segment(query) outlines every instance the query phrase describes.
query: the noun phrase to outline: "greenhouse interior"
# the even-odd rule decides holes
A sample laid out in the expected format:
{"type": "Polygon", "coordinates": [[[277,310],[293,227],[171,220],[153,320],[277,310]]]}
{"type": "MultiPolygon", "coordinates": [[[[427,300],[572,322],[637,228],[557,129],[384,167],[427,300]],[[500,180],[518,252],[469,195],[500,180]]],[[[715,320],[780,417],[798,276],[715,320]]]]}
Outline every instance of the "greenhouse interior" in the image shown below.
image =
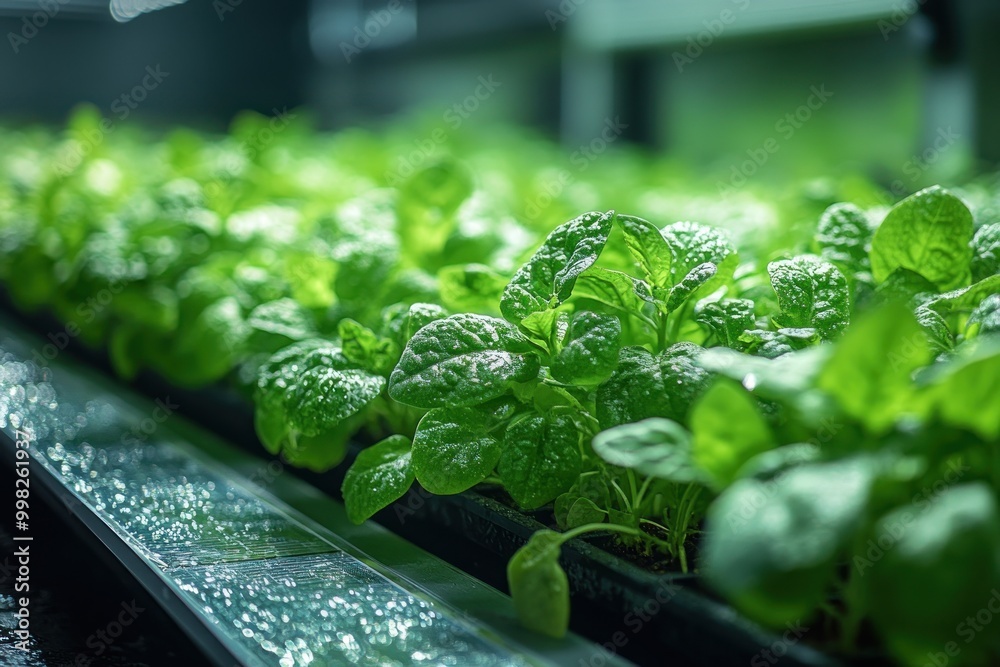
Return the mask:
{"type": "Polygon", "coordinates": [[[979,667],[1000,666],[1000,2],[977,0],[0,0],[0,472],[0,667],[603,666],[979,667]]]}

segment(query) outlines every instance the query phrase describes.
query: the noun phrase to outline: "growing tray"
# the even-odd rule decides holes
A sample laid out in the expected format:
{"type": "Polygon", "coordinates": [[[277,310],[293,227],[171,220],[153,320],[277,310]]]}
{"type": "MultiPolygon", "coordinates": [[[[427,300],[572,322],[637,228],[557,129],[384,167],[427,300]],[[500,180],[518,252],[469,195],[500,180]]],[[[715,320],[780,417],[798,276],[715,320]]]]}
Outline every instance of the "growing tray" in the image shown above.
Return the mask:
{"type": "MultiPolygon", "coordinates": [[[[744,666],[759,656],[767,665],[770,657],[779,656],[782,665],[805,667],[835,667],[845,664],[799,641],[789,642],[749,621],[704,588],[698,575],[652,573],[587,541],[578,539],[567,544],[560,559],[569,579],[572,605],[572,630],[612,652],[640,664],[662,664],[665,658],[683,665],[714,667],[744,666]]],[[[538,519],[474,490],[453,496],[434,496],[415,486],[407,495],[374,517],[379,524],[497,589],[507,591],[505,572],[507,560],[537,529],[548,527],[538,519]]],[[[156,374],[143,372],[130,384],[150,398],[170,397],[180,413],[256,456],[265,454],[253,431],[251,403],[227,386],[187,391],[173,386],[156,374]]],[[[344,464],[321,475],[289,466],[274,458],[260,474],[265,477],[289,471],[331,497],[340,499],[340,486],[348,466],[362,446],[353,445],[344,464]]],[[[108,374],[112,369],[104,351],[87,349],[73,341],[71,352],[108,374]]],[[[44,314],[21,319],[36,331],[58,330],[56,320],[44,314]]],[[[602,664],[603,654],[596,653],[580,667],[602,664]]]]}
{"type": "MultiPolygon", "coordinates": [[[[478,665],[482,667],[556,667],[598,659],[603,664],[625,666],[625,661],[572,634],[560,642],[520,629],[509,598],[375,524],[350,525],[343,506],[291,475],[263,478],[267,462],[237,449],[178,416],[161,419],[140,438],[134,429],[163,407],[63,358],[43,369],[26,362],[34,341],[17,334],[0,319],[0,460],[5,468],[16,469],[31,503],[12,538],[38,558],[39,512],[41,500],[104,560],[116,562],[149,601],[180,627],[201,652],[196,664],[259,667],[302,665],[478,665]]],[[[43,544],[66,552],[70,543],[43,544]]],[[[10,628],[2,627],[0,641],[7,641],[10,628]]]]}

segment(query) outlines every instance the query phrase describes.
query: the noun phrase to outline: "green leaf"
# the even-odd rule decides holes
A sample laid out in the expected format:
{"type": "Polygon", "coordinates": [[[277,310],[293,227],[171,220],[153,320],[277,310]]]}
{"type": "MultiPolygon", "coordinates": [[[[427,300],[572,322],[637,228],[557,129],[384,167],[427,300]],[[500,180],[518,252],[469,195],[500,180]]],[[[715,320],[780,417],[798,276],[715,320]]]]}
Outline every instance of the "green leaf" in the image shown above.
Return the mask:
{"type": "Polygon", "coordinates": [[[753,329],[755,325],[754,304],[750,299],[726,299],[718,302],[713,302],[705,304],[696,316],[696,320],[714,334],[720,345],[732,348],[739,348],[739,337],[749,329],[753,329]]]}
{"type": "Polygon", "coordinates": [[[314,337],[317,333],[311,314],[297,302],[291,299],[285,298],[260,304],[249,313],[247,323],[251,329],[250,346],[256,351],[273,352],[296,341],[314,337]]]}
{"type": "Polygon", "coordinates": [[[147,337],[147,333],[139,326],[129,323],[125,323],[114,328],[108,341],[108,353],[113,367],[117,375],[127,380],[133,380],[140,370],[144,353],[143,348],[143,342],[147,337]]]}
{"type": "Polygon", "coordinates": [[[528,629],[557,639],[564,637],[568,628],[570,608],[568,578],[558,562],[563,537],[554,531],[542,529],[532,535],[527,544],[516,552],[508,564],[507,571],[508,583],[516,613],[521,624],[528,629]]]}
{"type": "Polygon", "coordinates": [[[577,497],[568,510],[564,522],[566,529],[594,523],[600,523],[604,521],[606,512],[596,505],[592,500],[582,497],[577,497]]]}
{"type": "Polygon", "coordinates": [[[776,331],[753,329],[744,331],[737,339],[737,347],[742,351],[771,359],[775,359],[788,353],[805,349],[818,344],[822,340],[817,330],[813,328],[783,328],[776,331]]]}
{"type": "Polygon", "coordinates": [[[854,559],[857,575],[866,575],[870,615],[892,654],[901,664],[920,665],[961,636],[962,665],[990,664],[1000,637],[1000,625],[973,621],[982,610],[993,607],[1000,578],[1000,521],[994,492],[982,482],[945,489],[924,507],[903,506],[889,513],[878,522],[866,553],[857,554],[854,559]],[[926,613],[929,601],[933,606],[933,614],[926,613]]]}
{"type": "Polygon", "coordinates": [[[883,433],[893,426],[901,416],[914,408],[911,375],[917,369],[927,364],[931,359],[929,346],[922,329],[908,309],[898,304],[889,304],[858,319],[838,343],[818,379],[819,388],[831,395],[846,414],[858,420],[874,433],[883,433]]]}
{"type": "Polygon", "coordinates": [[[526,382],[537,377],[540,365],[535,346],[509,322],[487,316],[460,314],[432,322],[418,331],[407,344],[389,382],[389,395],[397,401],[422,408],[475,405],[505,394],[515,382],[526,382]]]}
{"type": "Polygon", "coordinates": [[[412,464],[416,478],[427,491],[440,495],[456,494],[466,490],[482,481],[493,472],[500,458],[502,450],[501,443],[491,433],[492,422],[483,411],[475,408],[450,407],[433,409],[424,416],[419,423],[414,437],[412,451],[412,464]]]}
{"type": "MultiPolygon", "coordinates": [[[[380,292],[373,289],[369,301],[369,306],[378,303],[397,303],[436,302],[440,300],[436,277],[429,272],[417,267],[407,267],[399,270],[384,283],[385,288],[379,300],[374,299],[380,292]]],[[[373,314],[373,309],[366,307],[362,311],[366,320],[373,314]]],[[[347,309],[348,313],[358,312],[353,309],[347,309]]]]}
{"type": "Polygon", "coordinates": [[[558,227],[550,233],[543,244],[526,264],[517,271],[502,295],[500,307],[505,318],[512,322],[519,322],[532,313],[554,308],[569,298],[577,278],[596,261],[604,247],[612,226],[613,212],[603,213],[593,212],[584,214],[558,227]]]}
{"type": "Polygon", "coordinates": [[[970,282],[970,265],[972,254],[970,244],[973,234],[973,217],[963,202],[948,191],[938,186],[933,186],[908,197],[893,207],[873,236],[870,257],[873,276],[877,283],[883,283],[897,268],[905,268],[920,274],[942,291],[954,289],[970,282]]]}
{"type": "Polygon", "coordinates": [[[945,362],[934,365],[918,376],[917,380],[922,387],[924,402],[944,423],[960,428],[971,430],[988,441],[996,441],[1000,436],[1000,420],[997,416],[1000,412],[1000,337],[989,336],[977,338],[963,345],[945,362]]]}
{"type": "Polygon", "coordinates": [[[592,299],[609,306],[627,315],[641,315],[645,304],[652,303],[654,299],[647,284],[624,273],[600,267],[592,267],[579,276],[574,291],[575,296],[592,299]]]}
{"type": "Polygon", "coordinates": [[[664,306],[665,312],[671,313],[682,305],[715,277],[719,269],[714,263],[704,263],[693,268],[682,280],[669,290],[664,306]]]}
{"type": "Polygon", "coordinates": [[[982,225],[976,232],[971,242],[972,256],[971,264],[972,280],[977,282],[1000,273],[1000,222],[982,225]]]}
{"type": "Polygon", "coordinates": [[[580,474],[581,460],[581,435],[570,417],[563,415],[532,416],[519,420],[508,427],[504,440],[504,450],[499,462],[497,470],[505,488],[519,505],[526,509],[535,509],[553,500],[570,487],[580,474]]]}
{"type": "Polygon", "coordinates": [[[349,361],[378,375],[387,376],[392,370],[399,357],[399,348],[392,340],[378,337],[374,332],[363,325],[351,319],[343,319],[338,324],[338,334],[341,340],[343,354],[349,361]]]}
{"type": "Polygon", "coordinates": [[[424,209],[438,209],[446,215],[455,212],[463,202],[472,194],[473,188],[472,174],[461,162],[449,157],[433,160],[429,165],[414,173],[400,188],[401,198],[408,204],[412,204],[424,209]]]}
{"type": "Polygon", "coordinates": [[[470,264],[460,266],[447,266],[438,271],[438,280],[441,302],[446,308],[454,312],[467,312],[485,314],[497,313],[501,296],[508,282],[503,276],[486,266],[478,264],[470,264]]]}
{"type": "Polygon", "coordinates": [[[293,299],[286,298],[261,304],[251,311],[247,321],[250,327],[263,332],[280,336],[291,341],[301,340],[315,336],[315,329],[310,315],[293,299]]]}
{"type": "Polygon", "coordinates": [[[878,285],[874,291],[878,303],[894,302],[911,303],[922,303],[936,296],[940,290],[936,285],[918,273],[905,268],[897,268],[887,277],[885,281],[878,285]]]}
{"type": "Polygon", "coordinates": [[[603,521],[604,515],[602,511],[599,517],[592,513],[586,514],[591,506],[599,509],[608,507],[610,503],[610,492],[606,481],[600,472],[590,471],[582,474],[567,492],[556,498],[553,509],[553,513],[560,528],[564,530],[588,523],[603,521]],[[573,518],[573,522],[570,522],[570,512],[580,500],[586,500],[587,504],[581,504],[573,518]]]}
{"type": "Polygon", "coordinates": [[[830,262],[851,273],[870,271],[869,251],[874,229],[864,211],[851,203],[839,203],[831,206],[823,213],[818,224],[815,241],[823,260],[830,262]]]}
{"type": "Polygon", "coordinates": [[[254,423],[255,431],[261,443],[267,451],[273,455],[280,453],[291,430],[283,410],[280,393],[274,393],[263,395],[258,394],[255,398],[254,423]]]}
{"type": "Polygon", "coordinates": [[[158,332],[171,332],[176,329],[178,321],[178,298],[175,292],[165,286],[153,284],[142,286],[131,284],[114,297],[112,302],[116,313],[124,319],[146,329],[158,332]]]}
{"type": "Polygon", "coordinates": [[[806,255],[787,260],[771,262],[767,267],[772,286],[776,293],[781,313],[773,318],[783,328],[815,328],[824,339],[833,339],[847,327],[850,315],[850,293],[847,282],[842,273],[832,264],[814,256],[806,255]]]}
{"type": "Polygon", "coordinates": [[[349,441],[363,424],[363,420],[357,414],[338,423],[333,427],[313,436],[295,432],[290,433],[281,450],[283,459],[293,466],[303,467],[316,472],[325,472],[340,463],[345,458],[349,441]]]}
{"type": "Polygon", "coordinates": [[[725,488],[735,479],[740,468],[755,456],[771,449],[775,444],[774,436],[757,407],[756,401],[742,386],[728,379],[720,379],[713,384],[692,407],[690,421],[693,438],[692,453],[698,467],[708,473],[716,489],[725,488]]]}
{"type": "Polygon", "coordinates": [[[967,340],[980,336],[1000,334],[1000,294],[994,294],[983,300],[969,316],[964,335],[967,340]]]}
{"type": "Polygon", "coordinates": [[[693,482],[704,483],[706,479],[704,474],[695,464],[692,452],[692,438],[690,433],[676,422],[661,418],[650,418],[638,422],[614,427],[597,434],[593,440],[594,451],[606,462],[613,465],[631,469],[645,476],[654,477],[684,484],[693,482]]]}
{"type": "Polygon", "coordinates": [[[619,352],[619,366],[607,381],[597,389],[597,417],[602,427],[608,428],[652,417],[659,417],[683,422],[692,403],[707,385],[708,373],[694,362],[703,349],[689,343],[678,343],[656,356],[639,347],[626,347],[619,352]]]}
{"type": "Polygon", "coordinates": [[[954,336],[943,317],[939,313],[924,305],[920,305],[914,312],[917,321],[927,337],[931,349],[936,353],[944,352],[953,348],[955,341],[954,336]]]}
{"type": "Polygon", "coordinates": [[[410,305],[401,321],[401,328],[399,333],[403,344],[410,340],[419,330],[431,323],[448,317],[448,312],[439,305],[428,303],[415,303],[410,305]]]}
{"type": "Polygon", "coordinates": [[[865,459],[848,459],[831,463],[804,464],[773,480],[741,479],[725,490],[708,511],[702,562],[703,571],[710,584],[751,618],[775,628],[811,616],[818,605],[825,600],[841,556],[863,519],[873,475],[870,464],[865,459]]]}
{"type": "Polygon", "coordinates": [[[411,463],[410,440],[404,436],[393,435],[361,451],[347,472],[342,485],[343,498],[349,519],[356,524],[360,524],[404,495],[415,479],[411,463]]]}
{"type": "Polygon", "coordinates": [[[957,289],[934,297],[926,302],[924,306],[933,310],[945,318],[955,313],[968,313],[975,309],[982,301],[991,296],[1000,293],[1000,274],[986,278],[970,286],[957,289]]]}
{"type": "Polygon", "coordinates": [[[564,311],[556,310],[545,310],[531,313],[520,322],[520,328],[535,339],[541,341],[550,341],[556,331],[557,325],[565,315],[564,311]]]}
{"type": "Polygon", "coordinates": [[[178,335],[173,339],[171,345],[160,350],[160,355],[151,359],[157,370],[177,384],[187,387],[196,387],[205,385],[220,379],[230,372],[243,353],[249,330],[242,316],[238,301],[233,297],[226,297],[211,304],[197,315],[193,321],[179,327],[178,335]]]}
{"type": "Polygon", "coordinates": [[[738,471],[737,477],[755,477],[763,480],[772,479],[785,472],[795,466],[820,460],[822,452],[819,446],[811,443],[794,443],[768,450],[755,456],[747,461],[738,471]]]}
{"type": "MultiPolygon", "coordinates": [[[[295,428],[308,436],[318,434],[359,412],[379,395],[385,384],[385,379],[353,366],[341,355],[335,356],[317,352],[303,359],[294,382],[289,382],[286,390],[285,413],[295,428]]],[[[283,373],[296,373],[295,367],[286,369],[283,373]]]]}
{"type": "Polygon", "coordinates": [[[566,384],[597,384],[604,381],[617,367],[621,335],[621,324],[617,317],[583,311],[574,314],[566,331],[562,348],[552,361],[550,368],[553,379],[566,384]]]}
{"type": "Polygon", "coordinates": [[[310,253],[288,253],[284,265],[284,276],[290,286],[293,299],[305,308],[322,309],[329,307],[337,300],[333,288],[337,272],[337,264],[330,258],[310,253]]]}
{"type": "Polygon", "coordinates": [[[802,405],[810,412],[817,411],[815,404],[816,393],[814,389],[819,374],[826,365],[832,351],[828,345],[787,354],[775,359],[762,358],[723,348],[713,348],[705,351],[697,358],[697,363],[707,370],[733,379],[742,384],[745,389],[764,399],[802,405]]]}
{"type": "Polygon", "coordinates": [[[255,394],[257,413],[255,418],[258,434],[272,452],[284,451],[293,457],[298,450],[302,454],[308,446],[323,447],[324,438],[329,441],[330,454],[309,453],[310,460],[317,461],[325,458],[336,463],[342,456],[347,437],[353,433],[353,428],[345,435],[338,428],[360,413],[379,396],[385,385],[385,379],[356,366],[347,359],[338,345],[321,339],[310,339],[292,345],[274,354],[260,369],[255,394]]]}
{"type": "Polygon", "coordinates": [[[698,293],[699,297],[710,293],[730,280],[738,263],[738,257],[734,248],[724,232],[720,230],[693,222],[678,222],[664,228],[661,233],[672,254],[670,285],[677,285],[696,267],[706,263],[716,264],[717,271],[715,276],[703,284],[698,293]]]}
{"type": "Polygon", "coordinates": [[[672,254],[658,227],[643,219],[627,215],[615,215],[615,221],[624,233],[625,244],[631,254],[640,267],[648,283],[654,287],[668,289],[675,284],[671,274],[672,254]]]}
{"type": "Polygon", "coordinates": [[[334,285],[334,291],[341,304],[345,306],[352,315],[358,316],[369,311],[373,306],[380,305],[376,297],[383,285],[389,284],[389,276],[398,264],[400,251],[398,239],[390,231],[372,228],[359,230],[340,239],[334,247],[334,258],[338,265],[334,285]]]}

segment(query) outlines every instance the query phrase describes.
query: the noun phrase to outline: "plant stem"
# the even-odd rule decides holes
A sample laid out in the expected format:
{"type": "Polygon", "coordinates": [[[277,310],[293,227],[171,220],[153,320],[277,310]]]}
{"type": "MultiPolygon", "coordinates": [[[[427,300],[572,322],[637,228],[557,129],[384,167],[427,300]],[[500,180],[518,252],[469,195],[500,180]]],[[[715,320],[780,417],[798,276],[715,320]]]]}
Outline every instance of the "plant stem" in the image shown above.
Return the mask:
{"type": "Polygon", "coordinates": [[[638,489],[637,482],[634,471],[631,469],[626,469],[626,473],[629,485],[632,502],[632,507],[633,511],[637,511],[638,507],[637,497],[638,495],[638,489]]]}
{"type": "Polygon", "coordinates": [[[603,531],[617,532],[627,534],[638,537],[652,537],[638,529],[618,524],[593,523],[580,526],[563,533],[560,537],[558,542],[560,545],[579,536],[590,532],[603,531]]]}
{"type": "Polygon", "coordinates": [[[690,300],[672,313],[672,318],[668,336],[669,341],[671,344],[676,343],[680,335],[680,330],[683,323],[687,317],[690,310],[690,300]]]}
{"type": "Polygon", "coordinates": [[[674,553],[680,560],[682,572],[687,573],[688,567],[685,544],[688,536],[690,523],[694,513],[693,511],[694,505],[701,492],[701,487],[695,484],[689,484],[682,495],[677,511],[671,522],[671,530],[669,531],[670,541],[674,553]]]}
{"type": "Polygon", "coordinates": [[[631,503],[626,495],[619,485],[618,485],[617,481],[612,479],[611,484],[615,489],[618,493],[622,500],[626,511],[631,513],[632,509],[631,503]]]}
{"type": "Polygon", "coordinates": [[[571,407],[575,408],[581,416],[585,418],[590,426],[591,435],[598,433],[601,429],[598,421],[584,405],[575,397],[570,392],[565,389],[565,385],[558,384],[545,380],[542,382],[553,387],[554,391],[568,401],[571,407]]]}
{"type": "Polygon", "coordinates": [[[657,330],[657,342],[658,352],[667,348],[667,343],[668,315],[660,313],[658,317],[657,330]]]}
{"type": "MultiPolygon", "coordinates": [[[[840,617],[842,634],[841,639],[842,650],[846,653],[850,653],[854,651],[860,626],[866,614],[864,588],[861,583],[861,579],[857,574],[857,570],[852,566],[849,572],[847,581],[844,587],[843,596],[845,611],[840,617]]],[[[858,543],[860,541],[860,536],[866,533],[859,533],[858,543]]]]}
{"type": "Polygon", "coordinates": [[[639,490],[634,499],[634,504],[637,508],[640,506],[651,483],[653,478],[651,477],[646,477],[642,485],[639,490]]]}
{"type": "MultiPolygon", "coordinates": [[[[636,528],[631,527],[618,524],[596,523],[592,523],[583,525],[561,534],[556,544],[560,546],[570,540],[590,532],[605,531],[621,533],[648,540],[665,546],[669,549],[669,544],[655,537],[636,528]]],[[[684,566],[686,567],[686,561],[683,561],[684,566]]]]}

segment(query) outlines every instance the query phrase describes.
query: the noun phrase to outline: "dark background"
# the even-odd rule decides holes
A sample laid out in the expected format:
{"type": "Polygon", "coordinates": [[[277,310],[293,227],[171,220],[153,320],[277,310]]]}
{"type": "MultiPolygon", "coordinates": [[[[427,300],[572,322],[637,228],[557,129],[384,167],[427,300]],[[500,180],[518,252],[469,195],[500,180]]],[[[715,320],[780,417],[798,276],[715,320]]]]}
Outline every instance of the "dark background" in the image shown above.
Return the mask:
{"type": "Polygon", "coordinates": [[[473,91],[478,76],[492,74],[503,83],[504,93],[476,114],[484,119],[533,125],[570,144],[591,139],[609,116],[619,115],[628,122],[627,138],[698,162],[756,143],[759,136],[799,100],[812,83],[827,82],[839,92],[838,111],[827,113],[812,134],[837,138],[799,152],[822,151],[827,159],[896,172],[903,161],[932,144],[939,128],[950,127],[963,138],[953,161],[1000,160],[1000,73],[996,32],[1000,24],[1000,4],[990,0],[708,0],[701,2],[642,0],[399,0],[400,10],[348,61],[343,44],[351,45],[373,15],[385,15],[391,0],[193,0],[122,23],[112,20],[105,0],[0,0],[0,121],[62,123],[75,105],[89,101],[108,115],[112,101],[141,81],[146,67],[159,65],[170,76],[139,105],[134,117],[146,123],[224,130],[233,115],[246,108],[272,114],[285,108],[306,107],[325,129],[373,123],[418,109],[437,114],[473,91]],[[680,73],[673,58],[728,8],[736,18],[680,73]],[[59,9],[15,54],[10,35],[23,34],[25,20],[54,5],[59,9]]]}

